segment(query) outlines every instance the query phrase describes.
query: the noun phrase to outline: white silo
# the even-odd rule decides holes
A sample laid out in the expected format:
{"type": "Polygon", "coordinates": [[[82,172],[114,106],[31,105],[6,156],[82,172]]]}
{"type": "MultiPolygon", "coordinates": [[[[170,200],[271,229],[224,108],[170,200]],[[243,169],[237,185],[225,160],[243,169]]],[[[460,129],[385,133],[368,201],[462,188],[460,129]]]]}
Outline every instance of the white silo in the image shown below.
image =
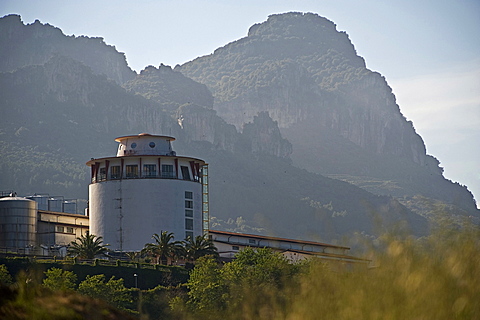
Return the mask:
{"type": "Polygon", "coordinates": [[[36,243],[37,215],[37,203],[34,201],[26,198],[13,196],[15,197],[6,197],[0,199],[0,247],[7,248],[10,250],[23,249],[27,247],[34,246],[36,243]]]}
{"type": "Polygon", "coordinates": [[[208,229],[208,170],[205,161],[193,157],[179,156],[172,150],[171,143],[175,138],[167,136],[144,134],[120,137],[114,140],[119,143],[116,157],[92,159],[86,163],[91,169],[91,183],[89,187],[89,201],[90,233],[103,238],[104,243],[109,244],[111,250],[128,251],[140,251],[146,243],[152,242],[152,235],[164,231],[173,232],[177,241],[206,233],[208,229]]]}

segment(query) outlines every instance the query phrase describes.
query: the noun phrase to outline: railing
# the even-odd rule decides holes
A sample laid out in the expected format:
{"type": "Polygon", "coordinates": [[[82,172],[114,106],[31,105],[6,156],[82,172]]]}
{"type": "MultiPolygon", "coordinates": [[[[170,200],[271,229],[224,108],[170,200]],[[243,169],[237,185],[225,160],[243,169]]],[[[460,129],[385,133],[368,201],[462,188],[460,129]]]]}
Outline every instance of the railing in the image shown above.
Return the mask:
{"type": "Polygon", "coordinates": [[[176,176],[175,172],[163,172],[158,175],[156,171],[151,173],[145,173],[141,175],[132,173],[124,174],[123,177],[119,174],[107,176],[98,177],[98,179],[92,178],[90,183],[94,183],[113,180],[130,179],[175,179],[187,181],[197,182],[201,182],[201,177],[197,176],[188,179],[176,176]]]}
{"type": "Polygon", "coordinates": [[[161,178],[171,179],[175,179],[176,177],[175,173],[173,172],[162,172],[161,174],[161,178]]]}
{"type": "Polygon", "coordinates": [[[135,262],[135,261],[108,260],[102,259],[81,259],[69,257],[42,256],[30,254],[31,255],[19,254],[20,253],[10,251],[6,252],[5,248],[0,248],[0,258],[6,259],[23,260],[30,263],[32,262],[41,263],[59,263],[67,265],[72,265],[77,264],[95,266],[109,266],[126,267],[138,269],[145,269],[170,272],[174,269],[178,272],[183,272],[182,268],[177,265],[171,266],[155,264],[135,262]]]}

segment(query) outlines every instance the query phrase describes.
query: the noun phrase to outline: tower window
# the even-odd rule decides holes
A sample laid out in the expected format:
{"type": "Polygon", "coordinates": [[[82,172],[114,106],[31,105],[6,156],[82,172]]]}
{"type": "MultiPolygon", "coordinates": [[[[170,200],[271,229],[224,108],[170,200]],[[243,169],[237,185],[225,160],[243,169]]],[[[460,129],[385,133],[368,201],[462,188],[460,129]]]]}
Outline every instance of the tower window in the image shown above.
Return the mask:
{"type": "Polygon", "coordinates": [[[126,177],[129,178],[138,178],[138,165],[127,165],[126,168],[126,177]]]}
{"type": "Polygon", "coordinates": [[[154,164],[145,164],[143,167],[143,172],[145,177],[156,177],[157,174],[156,169],[156,165],[154,164]]]}
{"type": "Polygon", "coordinates": [[[181,166],[181,169],[183,180],[191,180],[190,177],[190,175],[189,170],[187,166],[181,166]]]}
{"type": "Polygon", "coordinates": [[[110,173],[111,180],[112,179],[119,179],[121,178],[120,173],[120,166],[111,166],[110,173]]]}
{"type": "Polygon", "coordinates": [[[193,232],[189,231],[186,231],[185,235],[185,239],[191,238],[192,240],[193,238],[193,232]]]}
{"type": "Polygon", "coordinates": [[[99,180],[101,181],[106,180],[106,169],[107,168],[103,167],[99,169],[99,180]]]}
{"type": "Polygon", "coordinates": [[[189,200],[185,200],[185,208],[192,209],[193,209],[193,201],[189,200]]]}
{"type": "Polygon", "coordinates": [[[131,148],[134,149],[138,146],[137,145],[135,142],[131,144],[131,148]]]}
{"type": "Polygon", "coordinates": [[[193,230],[193,219],[185,219],[185,229],[188,230],[193,230]]]}
{"type": "Polygon", "coordinates": [[[187,191],[185,191],[185,198],[188,199],[193,199],[193,192],[187,191]]]}
{"type": "Polygon", "coordinates": [[[174,178],[174,176],[173,165],[162,164],[162,177],[165,178],[174,178]]]}
{"type": "Polygon", "coordinates": [[[185,216],[188,217],[193,217],[193,210],[189,209],[185,209],[185,216]]]}
{"type": "Polygon", "coordinates": [[[150,148],[154,148],[155,147],[155,143],[154,142],[150,142],[149,145],[150,148]]]}

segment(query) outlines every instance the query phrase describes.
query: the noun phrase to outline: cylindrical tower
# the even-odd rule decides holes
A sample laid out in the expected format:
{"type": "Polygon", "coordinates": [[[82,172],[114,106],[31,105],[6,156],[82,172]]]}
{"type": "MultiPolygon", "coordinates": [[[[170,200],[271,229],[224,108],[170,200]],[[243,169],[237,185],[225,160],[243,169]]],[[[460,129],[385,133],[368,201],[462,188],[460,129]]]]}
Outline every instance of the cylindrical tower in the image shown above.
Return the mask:
{"type": "Polygon", "coordinates": [[[109,244],[111,250],[128,251],[139,251],[148,243],[152,242],[152,235],[164,231],[173,232],[176,240],[182,240],[188,237],[195,237],[204,233],[203,218],[203,202],[202,173],[207,163],[197,158],[179,156],[172,150],[171,141],[175,141],[174,137],[144,134],[120,137],[114,140],[119,143],[116,157],[92,159],[86,163],[91,169],[91,183],[89,187],[89,201],[90,233],[103,238],[104,243],[109,244]]]}
{"type": "Polygon", "coordinates": [[[37,202],[21,197],[6,197],[4,198],[0,198],[0,247],[15,249],[28,247],[36,245],[37,212],[37,202]]]}

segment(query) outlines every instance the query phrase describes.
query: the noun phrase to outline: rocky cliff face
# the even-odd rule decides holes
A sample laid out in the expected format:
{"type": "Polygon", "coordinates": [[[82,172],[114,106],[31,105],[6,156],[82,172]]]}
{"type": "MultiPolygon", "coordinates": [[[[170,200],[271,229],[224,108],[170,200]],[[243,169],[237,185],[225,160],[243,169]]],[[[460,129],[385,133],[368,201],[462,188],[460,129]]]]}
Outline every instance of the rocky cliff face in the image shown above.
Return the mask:
{"type": "MultiPolygon", "coordinates": [[[[292,151],[291,144],[282,137],[277,124],[265,113],[252,117],[254,123],[246,123],[243,134],[237,132],[236,128],[217,115],[216,111],[212,109],[214,102],[213,96],[205,85],[186,77],[182,73],[173,70],[168,66],[161,65],[158,69],[152,66],[147,67],[134,79],[126,83],[124,87],[158,103],[161,108],[171,113],[181,128],[181,139],[188,143],[197,141],[208,142],[217,150],[231,151],[242,149],[243,151],[273,155],[283,158],[288,158],[292,151]]],[[[293,90],[301,88],[290,88],[287,90],[293,90]]]]}
{"type": "MultiPolygon", "coordinates": [[[[268,114],[277,123],[281,133],[292,145],[293,152],[290,157],[295,165],[313,172],[335,176],[348,176],[345,180],[363,187],[376,180],[383,186],[392,184],[391,188],[374,188],[376,193],[402,197],[417,194],[444,200],[470,212],[476,212],[472,195],[466,188],[455,185],[443,177],[438,161],[427,155],[423,140],[415,131],[413,124],[402,115],[393,94],[384,77],[367,69],[363,58],[359,57],[346,33],[337,31],[334,23],[315,14],[295,12],[270,16],[265,22],[251,26],[248,36],[216,50],[213,54],[198,58],[174,69],[197,81],[206,84],[215,97],[214,108],[221,117],[249,135],[250,126],[245,124],[259,121],[258,114],[268,114]]],[[[252,150],[265,150],[251,142],[252,150]]],[[[277,150],[269,152],[278,155],[283,153],[277,150]]],[[[255,132],[261,136],[262,129],[255,132]]]]}
{"type": "Polygon", "coordinates": [[[372,153],[393,155],[407,159],[423,166],[426,161],[426,151],[423,140],[415,131],[411,122],[407,121],[401,113],[390,88],[383,77],[377,73],[367,73],[362,79],[343,85],[338,89],[342,92],[340,96],[342,108],[333,107],[326,108],[325,113],[321,112],[315,116],[323,126],[327,127],[367,151],[372,153]]]}
{"type": "MultiPolygon", "coordinates": [[[[75,60],[64,56],[53,56],[45,65],[35,65],[22,68],[10,73],[0,73],[0,84],[3,89],[1,96],[4,115],[0,120],[5,137],[26,144],[50,145],[52,149],[69,150],[62,139],[52,138],[61,135],[68,137],[78,137],[77,147],[68,151],[84,153],[81,149],[88,150],[92,148],[89,144],[94,142],[93,146],[110,145],[112,137],[120,136],[128,132],[159,132],[174,135],[180,130],[174,119],[159,108],[157,104],[140,96],[129,93],[126,90],[104,76],[94,74],[90,68],[75,60]],[[95,138],[99,133],[102,138],[95,138]]],[[[107,149],[99,147],[97,152],[110,154],[107,149]]]]}
{"type": "Polygon", "coordinates": [[[263,153],[264,154],[273,155],[282,158],[288,158],[292,152],[292,146],[290,142],[283,138],[278,127],[277,123],[272,120],[267,112],[261,112],[256,116],[255,116],[252,123],[245,124],[243,130],[243,135],[246,141],[250,142],[250,149],[253,154],[263,153]]]}
{"type": "Polygon", "coordinates": [[[175,71],[170,67],[162,64],[157,68],[150,66],[141,71],[136,77],[123,85],[126,89],[131,90],[142,95],[146,98],[156,101],[165,109],[170,111],[174,111],[180,106],[186,104],[193,104],[205,107],[211,109],[213,106],[213,96],[206,86],[186,77],[179,72],[175,71]]]}
{"type": "Polygon", "coordinates": [[[421,165],[425,163],[425,148],[421,138],[401,114],[391,90],[383,77],[366,69],[363,59],[357,55],[352,44],[344,32],[338,32],[332,22],[313,14],[290,13],[270,16],[268,20],[251,28],[247,37],[219,49],[212,55],[199,58],[182,66],[178,70],[210,87],[215,97],[214,109],[228,122],[236,125],[239,129],[259,112],[267,111],[280,128],[289,128],[299,123],[301,128],[313,135],[320,135],[319,127],[323,127],[345,138],[368,152],[393,155],[405,158],[421,165]]]}
{"type": "Polygon", "coordinates": [[[196,105],[188,104],[179,108],[176,115],[177,120],[182,130],[183,137],[187,143],[191,142],[200,141],[209,142],[218,150],[222,150],[233,151],[238,140],[239,136],[234,126],[226,123],[224,120],[217,116],[216,111],[196,105]]]}
{"type": "Polygon", "coordinates": [[[47,24],[42,24],[37,20],[32,24],[24,25],[19,15],[9,15],[0,19],[0,61],[0,72],[12,71],[24,66],[35,65],[42,65],[48,61],[53,55],[62,55],[70,57],[90,67],[95,73],[105,75],[109,78],[120,84],[132,79],[136,73],[128,67],[126,60],[125,55],[116,51],[115,47],[107,45],[102,38],[92,38],[81,36],[77,37],[73,36],[66,37],[60,29],[47,24]]]}

